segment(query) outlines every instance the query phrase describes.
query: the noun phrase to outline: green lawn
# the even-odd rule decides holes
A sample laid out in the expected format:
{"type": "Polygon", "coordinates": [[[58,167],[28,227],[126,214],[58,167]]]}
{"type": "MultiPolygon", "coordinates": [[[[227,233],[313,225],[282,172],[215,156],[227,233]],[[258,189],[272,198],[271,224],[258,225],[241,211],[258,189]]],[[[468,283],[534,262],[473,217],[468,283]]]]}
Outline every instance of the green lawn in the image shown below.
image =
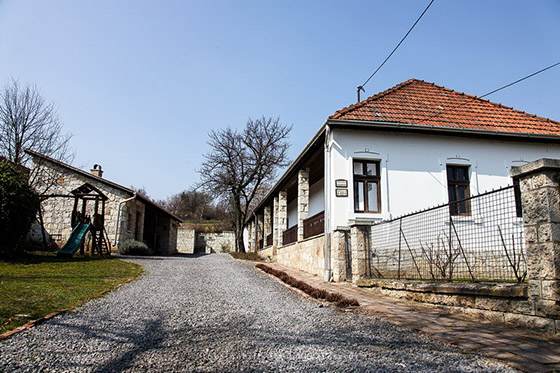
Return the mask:
{"type": "Polygon", "coordinates": [[[7,261],[0,260],[0,334],[56,311],[78,305],[83,301],[98,294],[103,291],[113,289],[130,278],[138,275],[142,270],[141,266],[116,259],[85,256],[65,259],[56,257],[56,253],[35,253],[27,253],[18,259],[7,261]]]}

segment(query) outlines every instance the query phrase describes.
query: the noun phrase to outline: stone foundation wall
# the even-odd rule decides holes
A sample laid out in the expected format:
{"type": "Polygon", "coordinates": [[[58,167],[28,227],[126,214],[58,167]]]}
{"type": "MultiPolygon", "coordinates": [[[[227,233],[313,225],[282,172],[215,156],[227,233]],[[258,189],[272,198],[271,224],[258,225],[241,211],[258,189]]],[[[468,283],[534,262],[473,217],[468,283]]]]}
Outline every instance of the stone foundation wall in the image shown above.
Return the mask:
{"type": "Polygon", "coordinates": [[[277,263],[288,267],[306,272],[315,275],[323,277],[324,275],[324,235],[321,235],[278,248],[276,257],[277,263]]]}
{"type": "Polygon", "coordinates": [[[258,255],[263,259],[275,258],[274,257],[274,253],[275,251],[273,247],[271,246],[267,248],[259,251],[258,250],[258,255]]]}

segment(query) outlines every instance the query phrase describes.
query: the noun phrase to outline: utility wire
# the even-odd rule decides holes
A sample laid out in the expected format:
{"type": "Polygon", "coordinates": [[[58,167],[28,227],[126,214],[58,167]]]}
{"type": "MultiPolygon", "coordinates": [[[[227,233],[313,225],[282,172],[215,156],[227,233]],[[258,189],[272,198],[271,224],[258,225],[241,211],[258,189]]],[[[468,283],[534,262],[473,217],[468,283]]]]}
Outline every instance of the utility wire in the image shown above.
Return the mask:
{"type": "Polygon", "coordinates": [[[431,0],[431,1],[416,21],[397,45],[383,62],[371,75],[363,84],[357,87],[358,89],[358,97],[359,95],[359,91],[364,90],[363,88],[391,57],[407,37],[411,32],[433,3],[436,0],[431,0]]]}
{"type": "Polygon", "coordinates": [[[443,114],[444,112],[461,107],[473,101],[478,98],[484,98],[497,92],[512,86],[516,84],[539,74],[560,65],[560,61],[533,73],[528,75],[513,82],[491,91],[481,96],[474,96],[471,100],[463,102],[462,104],[456,105],[452,107],[442,111],[438,113],[427,117],[419,121],[418,123],[421,123],[437,117],[443,114]]]}

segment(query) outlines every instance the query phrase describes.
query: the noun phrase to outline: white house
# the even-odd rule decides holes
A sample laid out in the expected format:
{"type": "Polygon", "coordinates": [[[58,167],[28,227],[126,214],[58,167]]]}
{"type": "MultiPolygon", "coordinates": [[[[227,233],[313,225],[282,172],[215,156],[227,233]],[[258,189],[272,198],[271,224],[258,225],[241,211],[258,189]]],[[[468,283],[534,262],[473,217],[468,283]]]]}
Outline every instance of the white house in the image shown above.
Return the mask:
{"type": "MultiPolygon", "coordinates": [[[[420,80],[411,79],[365,100],[338,111],[329,118],[256,209],[256,220],[251,218],[247,231],[249,250],[259,252],[264,256],[274,256],[280,264],[332,279],[331,236],[336,229],[360,221],[374,222],[393,218],[410,212],[476,195],[485,191],[512,184],[509,174],[511,168],[542,158],[560,158],[560,123],[523,112],[420,80]]],[[[470,215],[469,204],[459,204],[453,214],[470,215]]]]}

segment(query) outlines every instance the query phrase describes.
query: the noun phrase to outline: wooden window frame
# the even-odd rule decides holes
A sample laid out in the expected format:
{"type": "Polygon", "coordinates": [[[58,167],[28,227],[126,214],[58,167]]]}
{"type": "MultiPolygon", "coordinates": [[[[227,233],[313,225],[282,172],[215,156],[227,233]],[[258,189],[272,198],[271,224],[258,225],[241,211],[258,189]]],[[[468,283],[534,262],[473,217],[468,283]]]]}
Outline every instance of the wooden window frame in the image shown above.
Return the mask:
{"type": "Polygon", "coordinates": [[[470,198],[470,165],[446,165],[448,193],[450,215],[455,216],[471,216],[471,202],[467,198],[470,198]],[[463,169],[466,180],[458,179],[456,176],[459,169],[463,169]],[[461,204],[465,204],[465,212],[461,212],[459,204],[452,201],[464,200],[462,199],[467,199],[466,201],[459,203],[461,204]],[[465,197],[460,199],[459,198],[459,187],[465,187],[465,197]]]}
{"type": "Polygon", "coordinates": [[[353,183],[354,191],[354,213],[381,213],[381,180],[380,173],[381,169],[379,160],[373,160],[353,159],[352,164],[353,183]],[[367,189],[367,182],[376,183],[377,185],[377,210],[369,210],[369,203],[367,189]],[[364,209],[359,211],[357,202],[359,186],[359,182],[363,182],[364,209]],[[367,164],[374,164],[376,168],[376,175],[367,175],[367,164]],[[355,174],[355,163],[362,163],[363,174],[355,174]]]}

